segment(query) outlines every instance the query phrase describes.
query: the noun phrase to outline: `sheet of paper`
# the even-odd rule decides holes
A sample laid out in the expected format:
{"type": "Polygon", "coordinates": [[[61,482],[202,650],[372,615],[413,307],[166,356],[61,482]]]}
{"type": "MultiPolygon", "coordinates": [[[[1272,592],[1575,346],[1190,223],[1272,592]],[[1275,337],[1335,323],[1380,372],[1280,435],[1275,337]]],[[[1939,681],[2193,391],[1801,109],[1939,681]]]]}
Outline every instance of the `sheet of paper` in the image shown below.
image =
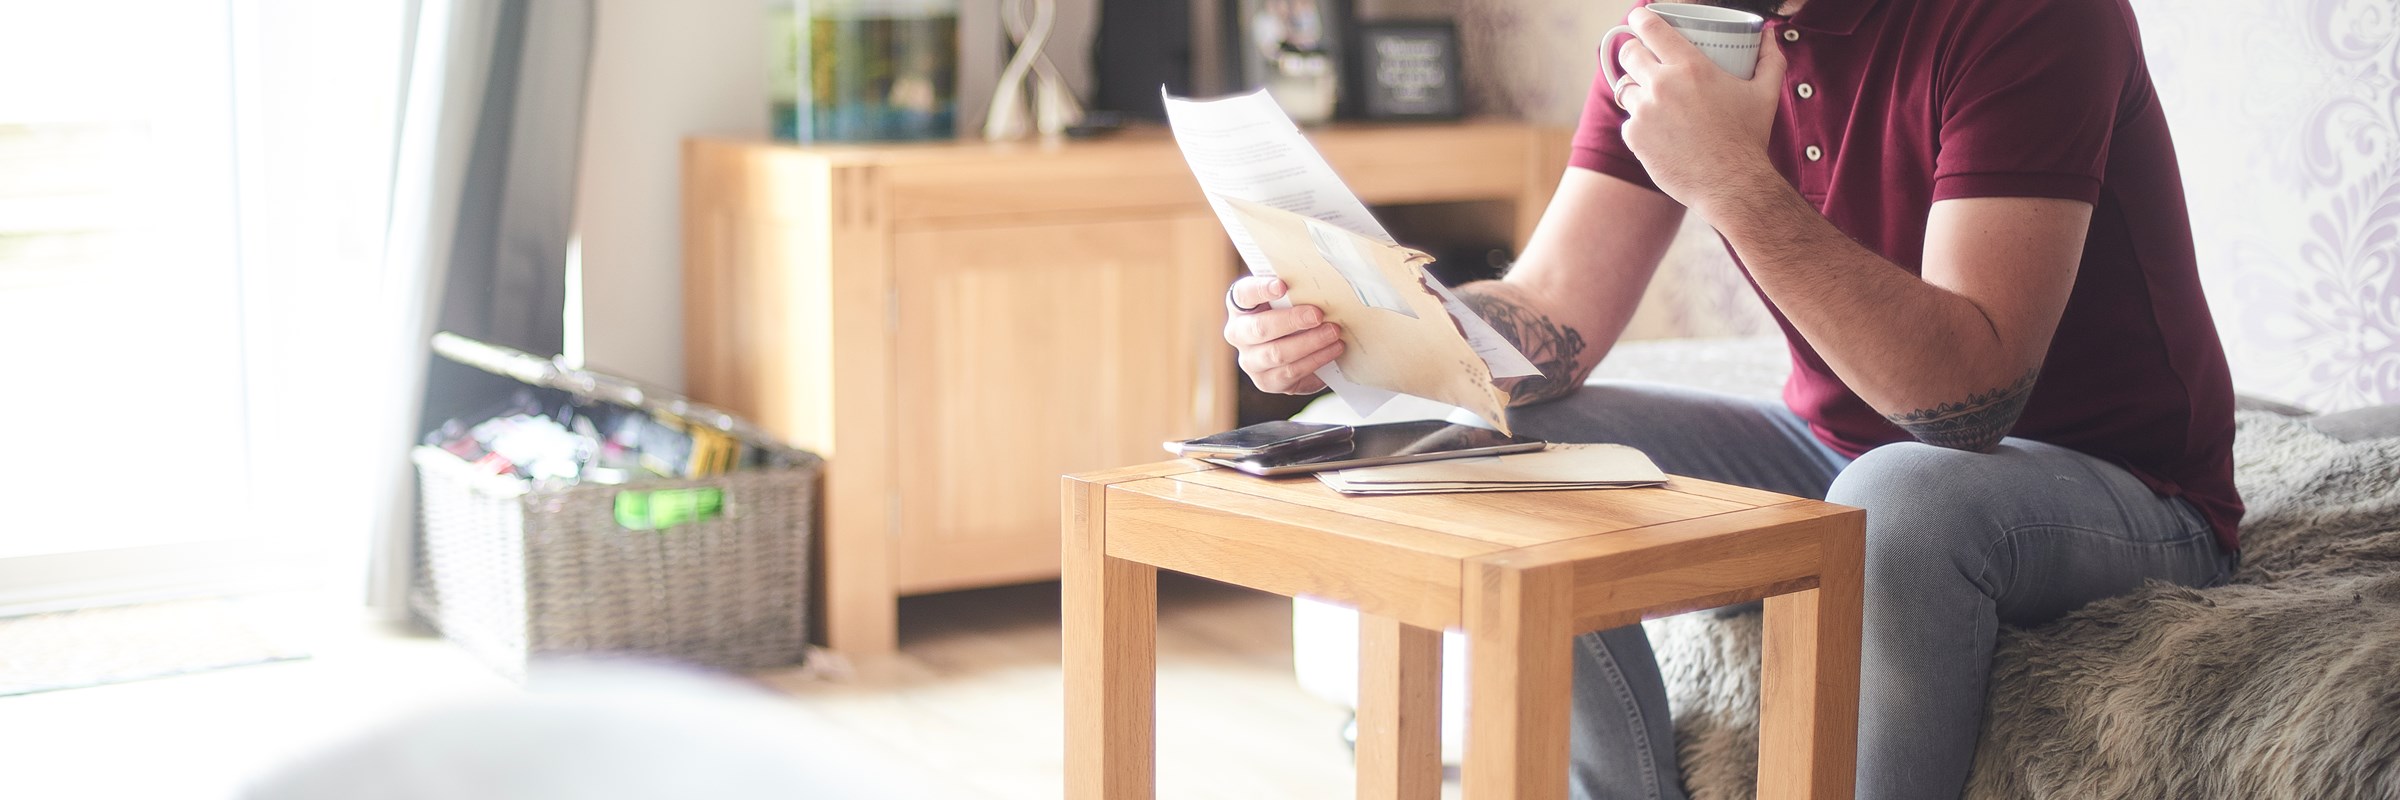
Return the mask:
{"type": "Polygon", "coordinates": [[[1661,484],[1668,478],[1644,453],[1625,445],[1555,443],[1540,451],[1479,458],[1445,460],[1339,470],[1343,481],[1359,485],[1424,483],[1531,484],[1586,483],[1629,484],[1661,484]]]}
{"type": "MultiPolygon", "coordinates": [[[[1255,274],[1274,274],[1250,234],[1234,216],[1228,198],[1263,204],[1316,219],[1383,244],[1395,242],[1265,91],[1213,101],[1193,101],[1164,95],[1166,113],[1181,151],[1246,266],[1255,274]]],[[[1428,274],[1426,281],[1442,299],[1443,306],[1495,378],[1533,375],[1539,372],[1519,351],[1428,274]]],[[[1370,414],[1393,396],[1392,392],[1358,384],[1343,374],[1338,365],[1330,365],[1316,373],[1361,416],[1370,414]]],[[[1278,308],[1290,305],[1289,298],[1276,302],[1278,308]]]]}
{"type": "Polygon", "coordinates": [[[1463,337],[1419,266],[1430,258],[1416,251],[1377,242],[1310,217],[1239,199],[1227,199],[1229,207],[1274,271],[1289,287],[1289,300],[1322,308],[1327,321],[1341,327],[1345,349],[1335,362],[1345,376],[1361,384],[1413,395],[1464,408],[1506,434],[1508,394],[1495,385],[1487,364],[1463,337]]]}
{"type": "Polygon", "coordinates": [[[1601,484],[1581,483],[1513,484],[1443,483],[1408,484],[1358,484],[1346,482],[1339,478],[1338,471],[1314,473],[1321,482],[1341,493],[1352,495],[1386,495],[1531,491],[1557,491],[1638,488],[1656,484],[1601,484]]]}

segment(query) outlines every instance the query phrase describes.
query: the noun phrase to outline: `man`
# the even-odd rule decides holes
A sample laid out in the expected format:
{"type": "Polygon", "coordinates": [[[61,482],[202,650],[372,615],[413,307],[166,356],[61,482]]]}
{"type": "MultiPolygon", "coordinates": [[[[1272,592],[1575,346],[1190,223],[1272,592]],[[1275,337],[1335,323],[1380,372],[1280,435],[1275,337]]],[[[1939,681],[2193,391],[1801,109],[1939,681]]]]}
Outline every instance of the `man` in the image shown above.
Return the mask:
{"type": "MultiPolygon", "coordinates": [[[[2231,483],[2231,393],[2224,357],[2200,288],[2173,150],[2124,0],[1790,0],[1774,8],[1754,79],[1734,79],[1647,9],[1629,15],[1637,36],[1618,50],[1624,81],[1593,87],[1564,180],[1517,265],[1504,279],[1467,285],[1460,293],[1543,370],[1513,386],[1517,430],[1553,440],[1620,441],[1647,451],[1668,471],[1828,500],[1868,509],[1859,797],[1916,799],[1959,796],[1972,759],[1997,625],[2035,625],[2153,578],[2193,586],[2221,581],[2234,564],[2242,505],[2231,483]],[[1686,210],[1717,229],[1784,331],[1795,367],[1779,404],[1638,384],[1582,383],[1620,334],[1686,210]]],[[[1576,654],[1572,785],[1578,797],[1681,798],[1664,687],[1642,631],[1632,626],[1581,637],[1576,654]]],[[[1341,353],[1338,331],[1314,307],[1264,308],[1284,287],[1270,278],[1247,278],[1233,286],[1226,335],[1252,379],[1267,391],[1310,392],[1322,385],[1309,374],[1341,353]]]]}

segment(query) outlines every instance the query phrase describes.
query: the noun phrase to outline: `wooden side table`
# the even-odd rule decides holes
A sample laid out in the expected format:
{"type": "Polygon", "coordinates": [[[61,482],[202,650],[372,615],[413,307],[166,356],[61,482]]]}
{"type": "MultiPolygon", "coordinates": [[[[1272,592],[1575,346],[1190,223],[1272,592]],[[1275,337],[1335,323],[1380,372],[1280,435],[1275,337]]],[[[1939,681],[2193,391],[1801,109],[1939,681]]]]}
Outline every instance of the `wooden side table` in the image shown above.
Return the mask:
{"type": "Polygon", "coordinates": [[[1653,617],[1761,598],[1766,600],[1759,790],[1761,798],[1849,798],[1854,779],[1864,511],[1680,476],[1655,489],[1361,497],[1341,496],[1311,478],[1261,479],[1186,460],[1067,477],[1063,490],[1064,642],[1067,796],[1092,800],[1154,796],[1156,569],[1165,568],[1290,596],[1304,594],[1355,606],[1362,612],[1358,759],[1359,797],[1427,799],[1439,795],[1440,630],[1463,627],[1470,643],[1464,790],[1472,798],[1565,798],[1572,636],[1653,617]]]}

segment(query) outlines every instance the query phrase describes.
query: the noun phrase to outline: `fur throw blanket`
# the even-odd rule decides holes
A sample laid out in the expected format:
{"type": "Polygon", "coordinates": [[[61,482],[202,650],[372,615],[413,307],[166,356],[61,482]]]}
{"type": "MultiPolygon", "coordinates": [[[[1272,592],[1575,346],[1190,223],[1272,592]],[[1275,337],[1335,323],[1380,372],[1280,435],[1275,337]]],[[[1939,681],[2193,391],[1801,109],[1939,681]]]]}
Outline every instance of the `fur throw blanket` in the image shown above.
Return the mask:
{"type": "MultiPolygon", "coordinates": [[[[1976,800],[2149,800],[2153,798],[2285,798],[2383,800],[2400,797],[2400,438],[2341,443],[2292,418],[2245,411],[2238,417],[2236,480],[2250,509],[2242,527],[2246,561],[2228,585],[2200,591],[2154,583],[2130,595],[2093,604],[2039,629],[2004,629],[1998,643],[1983,728],[1966,797],[1976,800]]],[[[1754,796],[1760,616],[1753,605],[1648,622],[1668,684],[1686,787],[1694,800],[1754,796]]]]}

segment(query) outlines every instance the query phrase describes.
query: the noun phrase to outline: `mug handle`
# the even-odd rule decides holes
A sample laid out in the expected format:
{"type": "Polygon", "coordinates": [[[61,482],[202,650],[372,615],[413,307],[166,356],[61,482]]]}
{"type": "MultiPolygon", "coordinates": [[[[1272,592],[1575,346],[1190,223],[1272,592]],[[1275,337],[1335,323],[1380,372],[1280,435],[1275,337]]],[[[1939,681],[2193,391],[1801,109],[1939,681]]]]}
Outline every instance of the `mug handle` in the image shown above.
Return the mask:
{"type": "Polygon", "coordinates": [[[1622,69],[1618,62],[1619,47],[1612,46],[1613,39],[1621,33],[1631,36],[1635,33],[1629,25],[1618,25],[1603,35],[1600,57],[1600,69],[1612,92],[1612,101],[1623,108],[1621,98],[1616,98],[1614,94],[1615,89],[1622,76],[1622,69]]]}

